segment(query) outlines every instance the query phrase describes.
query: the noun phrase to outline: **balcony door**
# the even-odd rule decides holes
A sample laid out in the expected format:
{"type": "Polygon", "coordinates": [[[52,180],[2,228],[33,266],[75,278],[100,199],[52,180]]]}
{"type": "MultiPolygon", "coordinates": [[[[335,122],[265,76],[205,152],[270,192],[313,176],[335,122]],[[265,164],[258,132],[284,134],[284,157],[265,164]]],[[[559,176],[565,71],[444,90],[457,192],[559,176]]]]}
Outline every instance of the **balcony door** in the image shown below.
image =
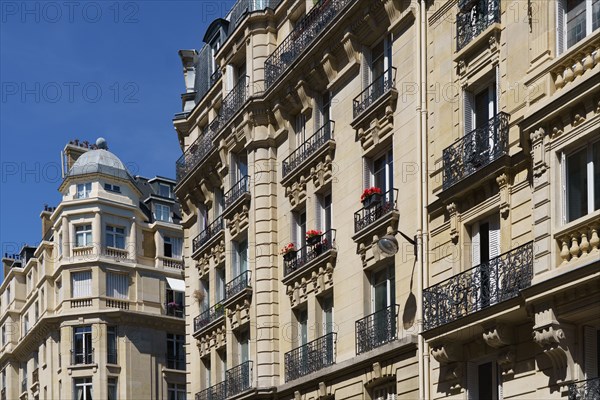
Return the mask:
{"type": "Polygon", "coordinates": [[[74,345],[73,352],[73,364],[90,364],[93,362],[92,357],[93,352],[92,339],[92,330],[91,326],[82,326],[74,328],[74,336],[73,341],[74,345]]]}
{"type": "Polygon", "coordinates": [[[465,155],[466,161],[476,167],[481,164],[489,158],[493,157],[493,150],[495,146],[499,141],[497,128],[492,119],[498,114],[496,82],[493,82],[477,92],[465,92],[465,136],[467,140],[465,142],[465,155]]]}
{"type": "Polygon", "coordinates": [[[472,263],[471,267],[476,268],[473,273],[474,284],[477,290],[473,293],[476,298],[475,303],[479,309],[484,308],[498,301],[499,291],[498,267],[497,258],[500,254],[500,227],[499,214],[495,214],[491,216],[476,222],[471,226],[472,246],[472,263]]]}
{"type": "Polygon", "coordinates": [[[243,178],[248,175],[248,168],[247,153],[238,153],[236,154],[232,154],[231,159],[231,167],[230,172],[231,176],[231,180],[230,184],[232,188],[243,178]]]}
{"type": "Polygon", "coordinates": [[[395,271],[394,264],[391,264],[386,267],[374,272],[371,277],[372,293],[372,297],[371,301],[372,305],[373,321],[372,332],[374,343],[371,343],[376,346],[389,341],[391,334],[395,332],[395,311],[393,306],[395,305],[395,271]]]}
{"type": "Polygon", "coordinates": [[[393,154],[391,149],[386,152],[371,159],[364,159],[365,165],[364,178],[365,188],[374,187],[381,189],[384,199],[389,202],[393,202],[393,154]]]}
{"type": "Polygon", "coordinates": [[[248,270],[248,244],[247,240],[242,240],[238,242],[232,242],[234,247],[233,271],[232,272],[234,278],[239,276],[248,270]]]}
{"type": "Polygon", "coordinates": [[[294,213],[294,224],[292,233],[293,237],[293,241],[296,245],[298,250],[305,247],[306,243],[307,219],[306,210],[302,210],[294,213]]]}
{"type": "Polygon", "coordinates": [[[377,87],[376,91],[379,93],[383,93],[384,83],[388,77],[383,74],[391,67],[391,41],[389,36],[387,36],[371,48],[370,54],[369,83],[377,87]]]}

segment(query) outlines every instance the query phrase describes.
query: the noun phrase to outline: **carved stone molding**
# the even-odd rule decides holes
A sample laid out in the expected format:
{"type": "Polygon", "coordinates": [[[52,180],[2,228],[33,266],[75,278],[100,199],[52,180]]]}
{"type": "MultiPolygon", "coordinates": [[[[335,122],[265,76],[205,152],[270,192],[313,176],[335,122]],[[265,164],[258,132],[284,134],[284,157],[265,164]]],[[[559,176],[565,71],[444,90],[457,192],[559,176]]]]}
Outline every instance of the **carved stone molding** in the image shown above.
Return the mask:
{"type": "Polygon", "coordinates": [[[510,208],[510,187],[509,185],[510,181],[508,173],[503,173],[495,179],[499,186],[500,200],[499,208],[500,210],[500,215],[505,219],[508,217],[510,208]]]}
{"type": "Polygon", "coordinates": [[[230,231],[232,237],[236,236],[247,228],[249,224],[249,210],[247,205],[243,205],[241,211],[234,214],[228,219],[226,221],[226,225],[230,231]]]}
{"type": "Polygon", "coordinates": [[[331,392],[331,388],[327,388],[329,387],[325,384],[326,383],[321,381],[318,385],[317,394],[317,400],[327,400],[332,399],[335,397],[334,396],[331,392]]]}
{"type": "Polygon", "coordinates": [[[333,287],[333,278],[334,262],[337,252],[332,252],[330,260],[326,264],[322,265],[316,269],[308,268],[306,272],[310,275],[301,276],[286,285],[286,292],[290,300],[291,306],[295,307],[308,300],[308,295],[311,293],[318,295],[328,290],[333,287]]]}
{"type": "Polygon", "coordinates": [[[310,115],[312,111],[312,92],[308,86],[307,82],[301,79],[296,86],[295,89],[299,97],[302,107],[301,112],[306,115],[310,115]]]}
{"type": "Polygon", "coordinates": [[[306,178],[302,175],[299,180],[300,181],[295,182],[291,185],[286,187],[286,193],[292,206],[295,207],[305,200],[307,196],[306,187],[306,178]]]}
{"type": "Polygon", "coordinates": [[[461,344],[453,343],[445,343],[447,344],[442,344],[431,347],[431,354],[435,360],[442,364],[448,364],[452,362],[461,361],[463,358],[463,348],[461,344]]]}
{"type": "Polygon", "coordinates": [[[513,349],[508,349],[498,354],[497,358],[497,362],[501,370],[501,374],[504,376],[510,375],[514,375],[514,366],[516,357],[513,349]]]}
{"type": "Polygon", "coordinates": [[[558,137],[564,133],[564,125],[561,119],[559,118],[555,118],[551,123],[551,132],[550,130],[551,138],[553,139],[557,137],[558,137]]]}
{"type": "Polygon", "coordinates": [[[499,43],[498,39],[495,35],[491,35],[488,40],[489,48],[491,53],[492,53],[496,52],[499,48],[499,43]]]}
{"type": "Polygon", "coordinates": [[[586,114],[585,107],[581,104],[576,106],[572,109],[572,125],[575,127],[579,125],[584,122],[585,122],[586,118],[586,114]]]}
{"type": "Polygon", "coordinates": [[[342,42],[344,50],[348,59],[348,63],[358,63],[360,60],[360,54],[359,47],[360,45],[355,35],[351,31],[347,31],[344,35],[342,42]]]}
{"type": "Polygon", "coordinates": [[[513,334],[512,327],[505,324],[497,324],[496,326],[486,329],[484,329],[483,338],[487,345],[494,348],[501,348],[508,345],[512,343],[513,339],[513,334]]]}
{"type": "Polygon", "coordinates": [[[457,207],[456,203],[452,202],[446,206],[449,213],[450,219],[450,235],[451,239],[454,244],[458,243],[459,236],[458,225],[458,216],[457,207]]]}
{"type": "Polygon", "coordinates": [[[533,161],[533,172],[534,176],[538,178],[545,173],[548,167],[546,162],[546,158],[544,146],[544,140],[545,132],[543,128],[540,128],[530,133],[530,136],[532,144],[531,152],[533,161]]]}
{"type": "Polygon", "coordinates": [[[534,342],[542,348],[542,356],[536,358],[538,362],[538,369],[551,372],[549,376],[552,384],[562,383],[572,379],[574,363],[569,346],[569,341],[565,332],[569,328],[557,320],[554,310],[549,304],[543,304],[536,310],[535,317],[535,322],[532,333],[534,342]],[[544,368],[547,364],[550,368],[544,368]]]}
{"type": "Polygon", "coordinates": [[[327,155],[324,162],[321,162],[311,169],[310,173],[316,190],[324,186],[330,182],[333,176],[333,164],[331,155],[327,155]]]}
{"type": "Polygon", "coordinates": [[[327,76],[327,80],[330,82],[334,81],[337,75],[338,71],[337,61],[331,52],[327,51],[323,56],[321,63],[324,71],[327,76]]]}
{"type": "Polygon", "coordinates": [[[220,349],[226,345],[226,330],[225,321],[224,318],[222,323],[212,328],[204,334],[198,338],[197,345],[200,351],[200,356],[202,357],[210,354],[212,349],[220,349]]]}
{"type": "Polygon", "coordinates": [[[250,322],[250,300],[245,298],[243,302],[237,302],[227,307],[227,316],[230,322],[231,329],[235,329],[240,327],[250,322]]]}
{"type": "Polygon", "coordinates": [[[375,119],[371,121],[370,125],[367,129],[361,128],[357,129],[358,137],[365,152],[369,152],[381,142],[393,133],[393,111],[389,104],[386,108],[386,115],[380,119],[375,119]]]}
{"type": "Polygon", "coordinates": [[[225,244],[224,240],[220,240],[211,246],[204,249],[198,258],[197,266],[201,274],[203,274],[203,271],[207,271],[211,264],[215,265],[219,265],[225,261],[225,244]]]}

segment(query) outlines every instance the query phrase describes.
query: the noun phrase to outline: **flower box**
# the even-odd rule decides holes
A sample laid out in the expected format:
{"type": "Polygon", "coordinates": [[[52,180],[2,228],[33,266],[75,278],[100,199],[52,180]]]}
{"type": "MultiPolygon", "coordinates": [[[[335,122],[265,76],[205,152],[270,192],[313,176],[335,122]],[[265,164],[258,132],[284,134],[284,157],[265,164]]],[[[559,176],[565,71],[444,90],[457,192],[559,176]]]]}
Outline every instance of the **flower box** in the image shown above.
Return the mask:
{"type": "Polygon", "coordinates": [[[371,187],[364,190],[362,194],[360,199],[364,207],[367,207],[381,202],[382,194],[382,190],[377,187],[371,187]]]}
{"type": "Polygon", "coordinates": [[[312,246],[315,245],[321,241],[322,233],[322,231],[318,230],[310,230],[306,232],[306,240],[307,244],[312,246]]]}

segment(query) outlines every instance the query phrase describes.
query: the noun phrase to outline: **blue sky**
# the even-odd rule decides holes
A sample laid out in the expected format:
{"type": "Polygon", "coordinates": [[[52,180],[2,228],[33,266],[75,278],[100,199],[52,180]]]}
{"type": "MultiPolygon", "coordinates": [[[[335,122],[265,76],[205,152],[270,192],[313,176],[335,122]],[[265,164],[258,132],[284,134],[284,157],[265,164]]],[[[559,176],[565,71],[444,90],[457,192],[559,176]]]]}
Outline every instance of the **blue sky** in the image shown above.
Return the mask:
{"type": "Polygon", "coordinates": [[[57,189],[60,184],[60,151],[70,139],[95,141],[98,136],[106,137],[110,149],[127,164],[132,173],[147,176],[161,175],[174,178],[174,162],[181,154],[171,120],[174,113],[181,110],[180,94],[185,90],[181,64],[177,53],[179,49],[201,48],[205,29],[214,18],[225,16],[234,1],[156,1],[152,0],[134,1],[14,1],[0,0],[0,166],[0,238],[2,253],[13,252],[25,243],[37,244],[41,236],[39,214],[45,204],[55,205],[61,200],[57,189]]]}

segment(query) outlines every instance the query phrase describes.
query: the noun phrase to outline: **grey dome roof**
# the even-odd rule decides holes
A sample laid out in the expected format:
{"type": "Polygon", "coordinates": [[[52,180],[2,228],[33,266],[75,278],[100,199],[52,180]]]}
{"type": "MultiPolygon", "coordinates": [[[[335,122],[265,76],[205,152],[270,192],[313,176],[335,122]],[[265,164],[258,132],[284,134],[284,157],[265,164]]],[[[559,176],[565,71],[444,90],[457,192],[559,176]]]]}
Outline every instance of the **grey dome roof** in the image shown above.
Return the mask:
{"type": "Polygon", "coordinates": [[[112,176],[117,178],[130,179],[130,175],[127,169],[120,159],[108,150],[102,149],[97,149],[88,151],[80,156],[72,166],[68,174],[70,176],[89,174],[96,173],[101,173],[112,176]]]}

